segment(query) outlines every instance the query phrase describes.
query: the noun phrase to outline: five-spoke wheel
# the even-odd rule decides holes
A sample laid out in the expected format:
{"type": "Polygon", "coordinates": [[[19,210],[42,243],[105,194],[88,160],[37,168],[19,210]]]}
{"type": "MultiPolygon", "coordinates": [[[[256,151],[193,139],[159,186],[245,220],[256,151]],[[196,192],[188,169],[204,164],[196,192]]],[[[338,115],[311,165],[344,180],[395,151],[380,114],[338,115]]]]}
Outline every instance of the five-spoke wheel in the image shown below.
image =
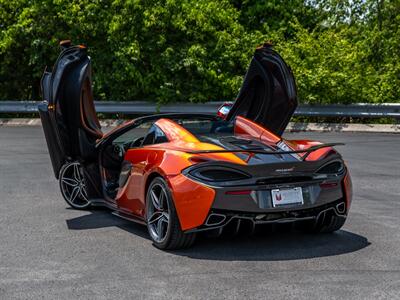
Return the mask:
{"type": "Polygon", "coordinates": [[[168,186],[164,179],[160,177],[156,177],[150,184],[147,190],[146,203],[146,207],[147,225],[150,236],[155,246],[162,249],[176,249],[189,247],[194,243],[195,237],[195,233],[184,233],[181,229],[171,194],[168,186]]]}
{"type": "Polygon", "coordinates": [[[64,165],[61,170],[59,178],[60,188],[63,197],[68,204],[72,207],[76,209],[85,209],[89,207],[90,203],[88,199],[86,187],[84,178],[81,167],[79,162],[72,162],[64,165]]]}

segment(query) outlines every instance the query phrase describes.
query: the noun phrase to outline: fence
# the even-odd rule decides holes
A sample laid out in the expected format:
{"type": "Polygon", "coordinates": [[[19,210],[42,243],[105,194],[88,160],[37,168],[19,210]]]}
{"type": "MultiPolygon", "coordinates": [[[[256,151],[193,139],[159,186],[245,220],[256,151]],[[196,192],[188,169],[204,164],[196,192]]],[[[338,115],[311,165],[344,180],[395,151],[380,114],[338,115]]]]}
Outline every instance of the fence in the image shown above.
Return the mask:
{"type": "MultiPolygon", "coordinates": [[[[342,105],[338,104],[332,105],[313,105],[303,104],[299,105],[294,116],[313,117],[343,117],[366,118],[376,118],[387,117],[394,118],[400,121],[400,103],[374,104],[360,104],[342,105]]],[[[157,104],[143,101],[125,102],[95,101],[96,109],[98,113],[105,113],[114,114],[119,113],[129,115],[142,115],[158,113],[177,113],[175,112],[190,113],[194,112],[199,113],[215,114],[218,108],[223,103],[219,102],[209,102],[201,104],[185,103],[179,103],[163,105],[158,106],[157,104]]],[[[20,114],[37,112],[37,106],[39,102],[31,101],[0,101],[0,113],[6,113],[11,114],[20,113],[20,114]]]]}

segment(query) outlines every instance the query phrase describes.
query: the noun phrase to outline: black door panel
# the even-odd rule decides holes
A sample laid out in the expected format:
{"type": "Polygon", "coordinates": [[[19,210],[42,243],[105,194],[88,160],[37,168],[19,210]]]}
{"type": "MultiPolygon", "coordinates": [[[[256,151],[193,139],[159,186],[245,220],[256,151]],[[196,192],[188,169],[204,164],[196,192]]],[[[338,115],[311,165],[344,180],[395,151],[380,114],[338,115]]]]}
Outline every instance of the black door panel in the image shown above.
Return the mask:
{"type": "Polygon", "coordinates": [[[289,67],[278,53],[273,50],[270,45],[266,44],[256,50],[245,77],[240,91],[235,102],[227,116],[227,120],[232,120],[238,115],[243,116],[267,128],[272,132],[278,135],[282,134],[286,127],[297,106],[297,92],[294,77],[289,67]]]}
{"type": "Polygon", "coordinates": [[[44,102],[39,105],[38,109],[42,124],[49,152],[50,157],[52,164],[55,177],[58,179],[60,170],[66,160],[64,151],[59,140],[59,136],[57,132],[55,127],[53,126],[54,122],[52,119],[53,112],[49,111],[47,102],[44,102]]]}
{"type": "Polygon", "coordinates": [[[58,178],[58,173],[62,165],[67,161],[71,161],[78,160],[84,162],[88,162],[97,160],[97,154],[96,143],[102,136],[101,128],[95,110],[92,91],[91,66],[91,61],[86,48],[81,46],[64,47],[51,72],[45,72],[42,79],[42,93],[44,102],[39,106],[39,110],[55,174],[58,178]]]}

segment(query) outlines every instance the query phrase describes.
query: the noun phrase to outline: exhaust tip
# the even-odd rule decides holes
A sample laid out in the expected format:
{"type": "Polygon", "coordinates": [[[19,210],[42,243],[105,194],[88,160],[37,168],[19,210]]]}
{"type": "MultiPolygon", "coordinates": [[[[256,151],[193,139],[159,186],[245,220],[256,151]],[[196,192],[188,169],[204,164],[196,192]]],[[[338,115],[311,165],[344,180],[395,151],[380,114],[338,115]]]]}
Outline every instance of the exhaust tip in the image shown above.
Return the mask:
{"type": "Polygon", "coordinates": [[[340,203],[336,205],[336,209],[339,214],[344,214],[346,209],[345,203],[343,202],[340,203]]]}
{"type": "Polygon", "coordinates": [[[205,223],[206,226],[216,226],[221,224],[226,220],[226,216],[222,214],[211,213],[208,217],[205,223]]]}

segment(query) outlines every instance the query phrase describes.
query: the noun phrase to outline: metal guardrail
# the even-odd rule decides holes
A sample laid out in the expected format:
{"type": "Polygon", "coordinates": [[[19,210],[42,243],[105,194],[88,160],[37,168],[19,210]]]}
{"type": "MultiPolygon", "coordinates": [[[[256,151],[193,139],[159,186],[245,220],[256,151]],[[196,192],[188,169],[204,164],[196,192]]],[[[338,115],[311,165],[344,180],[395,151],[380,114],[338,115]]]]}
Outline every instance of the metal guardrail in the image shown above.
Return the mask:
{"type": "MultiPolygon", "coordinates": [[[[400,103],[374,104],[366,104],[358,103],[360,104],[340,105],[342,104],[326,105],[318,105],[300,104],[295,113],[296,116],[311,117],[345,117],[368,118],[373,118],[390,117],[400,120],[400,103]]],[[[126,102],[95,101],[96,109],[98,113],[107,113],[114,114],[119,113],[129,115],[142,115],[158,113],[174,113],[178,112],[187,113],[202,113],[215,114],[222,102],[209,102],[201,104],[185,103],[179,103],[162,105],[158,105],[154,103],[142,101],[126,102]]],[[[37,105],[41,102],[31,101],[0,101],[0,113],[8,113],[12,114],[19,113],[37,113],[37,105]]]]}

